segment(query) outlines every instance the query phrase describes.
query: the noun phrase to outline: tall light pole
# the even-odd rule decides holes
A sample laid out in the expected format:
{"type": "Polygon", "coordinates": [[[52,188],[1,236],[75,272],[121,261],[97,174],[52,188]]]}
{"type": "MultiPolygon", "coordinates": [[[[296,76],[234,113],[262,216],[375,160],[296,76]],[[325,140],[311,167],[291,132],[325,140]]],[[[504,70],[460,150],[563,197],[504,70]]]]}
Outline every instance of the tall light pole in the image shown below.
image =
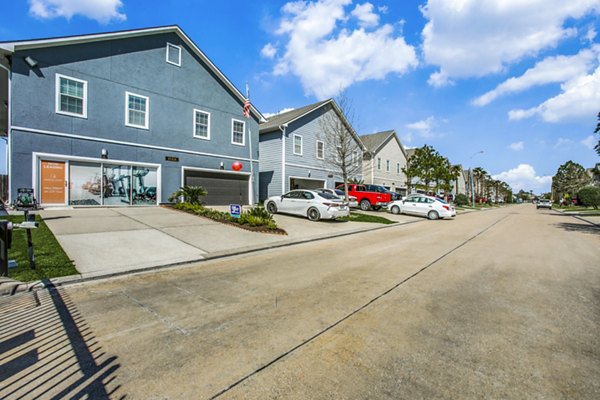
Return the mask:
{"type": "Polygon", "coordinates": [[[472,203],[472,208],[476,207],[475,206],[474,186],[472,168],[472,160],[475,155],[485,153],[483,152],[485,151],[481,150],[471,155],[469,161],[469,166],[470,184],[472,203]]]}

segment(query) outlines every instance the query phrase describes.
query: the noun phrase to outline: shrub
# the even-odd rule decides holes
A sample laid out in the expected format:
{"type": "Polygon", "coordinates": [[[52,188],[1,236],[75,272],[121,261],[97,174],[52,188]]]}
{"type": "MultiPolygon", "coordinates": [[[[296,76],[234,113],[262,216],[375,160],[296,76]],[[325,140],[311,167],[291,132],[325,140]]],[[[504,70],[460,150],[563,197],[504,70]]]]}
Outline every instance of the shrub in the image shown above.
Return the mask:
{"type": "Polygon", "coordinates": [[[466,205],[470,203],[469,200],[466,195],[461,193],[457,195],[454,201],[456,205],[461,206],[462,206],[466,205]]]}
{"type": "Polygon", "coordinates": [[[184,202],[189,203],[193,205],[201,205],[202,203],[201,198],[209,193],[207,191],[203,186],[183,186],[175,192],[169,197],[169,201],[174,202],[179,202],[182,197],[184,202]]]}
{"type": "Polygon", "coordinates": [[[587,186],[579,190],[577,196],[579,203],[588,207],[592,207],[597,210],[600,205],[600,188],[593,186],[587,186]]]}

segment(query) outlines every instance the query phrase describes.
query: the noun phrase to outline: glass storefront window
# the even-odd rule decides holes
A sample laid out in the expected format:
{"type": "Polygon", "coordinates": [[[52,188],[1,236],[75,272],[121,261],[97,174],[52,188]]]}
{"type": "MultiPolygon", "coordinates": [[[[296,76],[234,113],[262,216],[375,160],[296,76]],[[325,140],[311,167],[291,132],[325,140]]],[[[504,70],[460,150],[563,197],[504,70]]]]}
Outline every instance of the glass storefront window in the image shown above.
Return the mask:
{"type": "Polygon", "coordinates": [[[157,170],[152,168],[142,167],[132,167],[132,205],[139,205],[156,204],[157,194],[157,170]]]}
{"type": "Polygon", "coordinates": [[[119,165],[103,164],[103,205],[131,205],[131,167],[126,165],[119,165]]]}
{"type": "Polygon", "coordinates": [[[101,205],[102,180],[100,164],[69,162],[69,205],[101,205]]]}

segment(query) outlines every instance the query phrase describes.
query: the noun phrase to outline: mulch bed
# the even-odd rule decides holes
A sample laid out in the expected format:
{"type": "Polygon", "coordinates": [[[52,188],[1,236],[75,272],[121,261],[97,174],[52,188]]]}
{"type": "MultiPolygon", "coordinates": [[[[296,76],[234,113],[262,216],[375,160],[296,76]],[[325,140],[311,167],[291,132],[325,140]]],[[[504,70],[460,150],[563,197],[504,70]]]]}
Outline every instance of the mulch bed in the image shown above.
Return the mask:
{"type": "Polygon", "coordinates": [[[245,230],[253,232],[273,234],[282,235],[287,235],[286,231],[280,228],[273,229],[269,229],[265,227],[259,227],[247,225],[238,224],[230,221],[213,219],[191,212],[185,210],[181,210],[174,207],[170,205],[160,205],[163,207],[168,208],[188,214],[201,218],[209,219],[209,220],[236,227],[245,230]]]}

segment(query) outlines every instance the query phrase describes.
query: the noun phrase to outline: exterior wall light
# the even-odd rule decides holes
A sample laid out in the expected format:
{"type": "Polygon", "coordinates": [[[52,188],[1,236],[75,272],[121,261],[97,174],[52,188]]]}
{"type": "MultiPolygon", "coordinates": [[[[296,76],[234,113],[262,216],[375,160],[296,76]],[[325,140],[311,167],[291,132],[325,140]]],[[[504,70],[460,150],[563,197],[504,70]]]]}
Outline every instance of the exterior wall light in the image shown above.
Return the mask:
{"type": "Polygon", "coordinates": [[[35,68],[38,64],[38,62],[36,60],[29,56],[28,56],[24,59],[27,64],[28,64],[30,68],[35,68]]]}
{"type": "Polygon", "coordinates": [[[108,152],[104,147],[101,151],[101,158],[104,159],[108,159],[108,152]]]}

